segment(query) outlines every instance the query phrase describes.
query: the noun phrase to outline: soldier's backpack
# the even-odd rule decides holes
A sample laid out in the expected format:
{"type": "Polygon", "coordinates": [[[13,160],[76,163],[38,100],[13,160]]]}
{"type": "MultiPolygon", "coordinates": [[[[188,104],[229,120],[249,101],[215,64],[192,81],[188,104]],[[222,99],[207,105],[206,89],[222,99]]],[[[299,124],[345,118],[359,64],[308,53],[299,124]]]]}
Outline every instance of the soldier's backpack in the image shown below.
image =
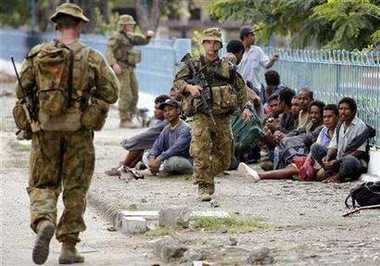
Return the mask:
{"type": "Polygon", "coordinates": [[[345,201],[345,206],[350,207],[348,202],[351,198],[352,203],[352,207],[354,208],[358,205],[362,207],[365,206],[377,205],[380,204],[380,181],[376,181],[378,182],[366,182],[358,185],[351,189],[351,190],[345,201]]]}
{"type": "Polygon", "coordinates": [[[33,59],[37,89],[37,93],[39,112],[45,113],[52,116],[62,115],[72,103],[73,83],[73,71],[74,55],[72,51],[62,43],[55,42],[53,43],[49,43],[43,44],[41,48],[33,59]]]}
{"type": "MultiPolygon", "coordinates": [[[[83,108],[87,106],[89,95],[87,84],[89,75],[88,70],[88,58],[90,50],[88,47],[83,47],[78,54],[74,56],[74,52],[68,47],[61,43],[57,42],[47,43],[43,44],[35,55],[33,55],[33,66],[35,70],[35,75],[37,91],[38,111],[38,119],[42,130],[49,131],[77,131],[83,124],[87,125],[81,121],[83,108]],[[73,80],[74,68],[81,71],[80,80],[76,80],[75,84],[80,87],[75,88],[73,80]]],[[[92,116],[86,115],[84,120],[89,124],[93,124],[98,118],[94,120],[92,116]]],[[[104,114],[103,106],[98,114],[104,114]]]]}

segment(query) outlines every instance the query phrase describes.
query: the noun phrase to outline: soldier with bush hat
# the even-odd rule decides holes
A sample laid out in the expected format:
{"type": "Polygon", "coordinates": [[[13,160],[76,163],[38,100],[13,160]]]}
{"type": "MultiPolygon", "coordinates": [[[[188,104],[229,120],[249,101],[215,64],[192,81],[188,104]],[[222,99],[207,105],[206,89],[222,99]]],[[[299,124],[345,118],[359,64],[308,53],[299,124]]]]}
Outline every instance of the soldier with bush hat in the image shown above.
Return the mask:
{"type": "Polygon", "coordinates": [[[116,102],[119,85],[118,81],[114,73],[101,54],[79,42],[81,24],[89,21],[79,6],[69,3],[65,3],[57,7],[56,11],[49,19],[56,24],[56,28],[60,34],[57,41],[39,44],[31,49],[22,66],[19,84],[16,89],[17,101],[14,114],[16,125],[22,130],[30,130],[32,138],[32,146],[30,160],[30,175],[27,190],[30,198],[31,226],[37,237],[33,248],[32,257],[35,264],[44,264],[48,257],[50,241],[54,234],[62,246],[59,263],[68,264],[84,262],[84,257],[79,254],[75,245],[80,241],[79,233],[85,231],[86,227],[83,217],[86,206],[86,195],[90,185],[94,169],[95,155],[93,140],[94,130],[100,130],[103,125],[107,115],[109,104],[116,102]],[[38,103],[33,107],[35,115],[31,122],[25,112],[21,112],[25,98],[32,94],[38,103]],[[57,225],[57,200],[62,190],[63,194],[64,211],[57,225]]]}
{"type": "Polygon", "coordinates": [[[118,27],[118,31],[112,35],[109,41],[106,55],[107,59],[120,81],[121,85],[121,89],[119,95],[119,103],[118,103],[120,119],[120,127],[125,128],[133,128],[137,127],[132,120],[136,113],[138,98],[138,85],[135,73],[136,64],[141,61],[141,52],[133,47],[136,45],[143,45],[148,44],[154,33],[153,31],[148,31],[146,35],[136,34],[134,30],[136,23],[133,17],[129,15],[123,15],[119,17],[118,27]]]}

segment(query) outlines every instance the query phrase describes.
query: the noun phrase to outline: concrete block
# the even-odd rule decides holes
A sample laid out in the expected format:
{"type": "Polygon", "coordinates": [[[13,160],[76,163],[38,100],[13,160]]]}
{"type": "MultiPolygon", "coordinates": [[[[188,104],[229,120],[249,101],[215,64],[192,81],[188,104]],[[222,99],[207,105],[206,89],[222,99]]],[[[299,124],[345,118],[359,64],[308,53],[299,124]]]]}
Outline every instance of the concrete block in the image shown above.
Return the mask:
{"type": "Polygon", "coordinates": [[[148,230],[147,223],[146,219],[145,219],[142,217],[124,217],[120,220],[122,221],[121,229],[122,233],[127,234],[137,234],[146,232],[148,230]]]}
{"type": "Polygon", "coordinates": [[[190,220],[191,212],[188,207],[173,207],[171,208],[161,209],[159,213],[159,225],[161,226],[178,227],[188,228],[190,220]]]}
{"type": "Polygon", "coordinates": [[[216,211],[212,210],[208,210],[204,211],[193,211],[191,215],[192,220],[193,219],[195,218],[206,217],[223,218],[231,217],[230,216],[230,214],[228,212],[220,210],[216,211]]]}
{"type": "Polygon", "coordinates": [[[158,220],[159,216],[159,212],[157,211],[133,211],[125,210],[120,212],[120,215],[124,217],[142,217],[146,219],[147,220],[158,220]]]}
{"type": "Polygon", "coordinates": [[[113,222],[113,226],[118,230],[120,230],[122,225],[122,219],[125,217],[141,217],[147,220],[148,222],[153,221],[158,221],[158,211],[133,211],[125,210],[118,212],[115,216],[113,222]]]}
{"type": "Polygon", "coordinates": [[[182,258],[184,254],[188,249],[182,242],[178,240],[171,237],[165,237],[154,242],[153,245],[153,252],[156,256],[160,257],[161,260],[167,263],[176,261],[177,260],[182,258]]]}

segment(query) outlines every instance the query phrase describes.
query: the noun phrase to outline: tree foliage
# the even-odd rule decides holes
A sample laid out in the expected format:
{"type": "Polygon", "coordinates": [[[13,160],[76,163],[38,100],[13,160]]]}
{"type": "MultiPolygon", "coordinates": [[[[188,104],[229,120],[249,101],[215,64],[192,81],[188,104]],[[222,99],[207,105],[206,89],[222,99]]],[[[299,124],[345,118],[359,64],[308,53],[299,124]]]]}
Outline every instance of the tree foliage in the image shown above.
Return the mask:
{"type": "MultiPolygon", "coordinates": [[[[87,32],[106,33],[115,29],[117,25],[118,13],[112,14],[111,11],[114,6],[129,6],[135,8],[137,17],[141,28],[145,31],[149,29],[157,30],[161,16],[173,16],[180,15],[183,10],[183,5],[182,0],[137,0],[133,1],[109,0],[70,0],[70,2],[78,4],[82,7],[86,15],[91,20],[86,26],[84,30],[87,32]]],[[[31,4],[32,0],[0,0],[0,26],[7,26],[16,27],[26,25],[31,25],[31,4]]],[[[49,17],[58,5],[67,1],[63,0],[34,0],[36,4],[36,16],[37,30],[42,31],[52,30],[53,28],[49,21],[49,17]]],[[[193,1],[188,1],[189,4],[193,1]]]]}
{"type": "Polygon", "coordinates": [[[258,34],[260,39],[267,43],[273,34],[284,36],[289,36],[294,47],[304,47],[316,42],[318,44],[323,47],[346,49],[351,50],[357,48],[361,49],[380,40],[380,0],[211,0],[209,7],[212,16],[222,21],[231,20],[237,20],[243,23],[255,24],[259,29],[258,34]]]}
{"type": "Polygon", "coordinates": [[[24,0],[15,0],[11,1],[7,0],[0,0],[0,26],[5,26],[3,25],[12,26],[17,26],[25,24],[28,22],[29,14],[28,15],[29,9],[28,2],[24,0]]]}

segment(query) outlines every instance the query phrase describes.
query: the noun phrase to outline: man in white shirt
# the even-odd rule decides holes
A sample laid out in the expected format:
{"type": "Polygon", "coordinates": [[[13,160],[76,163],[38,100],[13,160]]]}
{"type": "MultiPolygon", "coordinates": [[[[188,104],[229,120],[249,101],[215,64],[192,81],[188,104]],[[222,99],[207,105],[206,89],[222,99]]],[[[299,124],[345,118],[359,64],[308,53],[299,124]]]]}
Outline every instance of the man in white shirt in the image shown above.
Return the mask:
{"type": "Polygon", "coordinates": [[[242,76],[245,81],[250,81],[256,89],[261,89],[261,84],[259,76],[261,68],[267,69],[273,66],[274,63],[278,60],[279,56],[276,54],[270,59],[259,46],[254,45],[255,43],[255,34],[253,30],[249,27],[243,27],[240,32],[240,38],[245,48],[245,53],[244,51],[243,57],[239,65],[239,72],[242,76]]]}

